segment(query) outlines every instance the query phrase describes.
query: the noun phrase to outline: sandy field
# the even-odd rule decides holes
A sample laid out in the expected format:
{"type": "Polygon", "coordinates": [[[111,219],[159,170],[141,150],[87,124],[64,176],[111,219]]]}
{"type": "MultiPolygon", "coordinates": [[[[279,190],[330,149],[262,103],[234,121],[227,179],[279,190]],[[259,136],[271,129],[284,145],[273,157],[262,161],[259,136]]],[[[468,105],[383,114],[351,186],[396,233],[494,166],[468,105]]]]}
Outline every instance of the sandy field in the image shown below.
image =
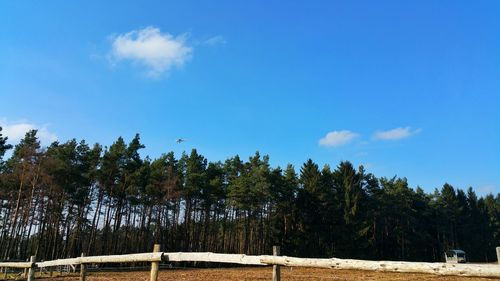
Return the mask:
{"type": "MultiPolygon", "coordinates": [[[[281,280],[285,281],[290,280],[296,281],[303,280],[317,281],[324,280],[333,280],[344,281],[359,280],[370,281],[393,280],[408,281],[412,280],[417,281],[425,281],[429,280],[438,281],[449,281],[454,280],[471,281],[500,280],[496,279],[467,277],[442,276],[422,274],[394,273],[387,273],[367,271],[347,270],[318,269],[310,268],[293,268],[281,267],[281,280]]],[[[222,280],[271,280],[272,272],[272,267],[247,267],[243,268],[203,269],[161,269],[159,276],[159,280],[195,281],[207,280],[211,281],[222,280]]],[[[134,271],[130,272],[89,272],[86,280],[93,281],[103,281],[120,280],[124,281],[139,280],[149,281],[149,271],[134,271]]],[[[79,280],[78,275],[73,275],[54,278],[36,278],[36,280],[69,281],[75,281],[79,280]]]]}

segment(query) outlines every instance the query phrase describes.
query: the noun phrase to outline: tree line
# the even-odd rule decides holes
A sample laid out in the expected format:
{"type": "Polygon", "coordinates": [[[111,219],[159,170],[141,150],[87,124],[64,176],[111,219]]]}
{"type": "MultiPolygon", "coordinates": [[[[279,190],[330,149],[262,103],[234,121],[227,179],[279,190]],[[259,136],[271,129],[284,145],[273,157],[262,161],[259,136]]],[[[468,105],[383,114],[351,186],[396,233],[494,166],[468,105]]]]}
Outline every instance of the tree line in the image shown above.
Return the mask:
{"type": "Polygon", "coordinates": [[[341,162],[334,168],[327,165],[321,168],[310,158],[296,171],[292,165],[283,168],[270,166],[269,157],[256,153],[245,161],[237,155],[224,161],[210,162],[194,149],[177,157],[172,151],[154,159],[140,156],[139,151],[144,147],[138,134],[128,143],[120,137],[108,147],[73,139],[63,143],[55,142],[47,147],[41,147],[36,130],[29,131],[16,146],[9,145],[0,128],[0,260],[24,259],[33,254],[42,260],[80,256],[83,251],[88,255],[134,253],[150,251],[153,243],[160,243],[165,251],[207,251],[227,253],[269,254],[273,245],[282,245],[282,254],[304,257],[329,257],[421,261],[443,261],[445,250],[459,248],[466,251],[470,261],[491,261],[496,259],[494,248],[500,245],[500,194],[478,197],[472,188],[462,190],[446,184],[432,193],[408,185],[406,178],[378,178],[360,166],[356,168],[348,161],[341,162]],[[4,159],[5,153],[10,150],[10,158],[4,159]]]}

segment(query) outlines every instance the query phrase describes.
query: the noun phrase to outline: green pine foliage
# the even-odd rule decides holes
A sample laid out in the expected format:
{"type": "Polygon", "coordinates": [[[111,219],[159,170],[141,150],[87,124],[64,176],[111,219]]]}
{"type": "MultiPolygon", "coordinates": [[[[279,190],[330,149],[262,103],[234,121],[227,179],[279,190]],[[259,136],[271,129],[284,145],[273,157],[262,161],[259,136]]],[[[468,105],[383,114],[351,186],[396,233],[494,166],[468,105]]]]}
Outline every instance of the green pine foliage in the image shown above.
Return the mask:
{"type": "Polygon", "coordinates": [[[56,142],[45,148],[40,145],[36,131],[31,131],[13,148],[2,135],[0,127],[0,259],[23,259],[34,254],[41,260],[79,256],[83,251],[88,255],[115,254],[150,251],[152,243],[160,243],[165,251],[209,251],[226,253],[269,254],[273,245],[281,245],[283,255],[419,261],[441,261],[445,250],[457,247],[466,251],[470,261],[492,261],[496,258],[494,248],[500,245],[500,194],[479,197],[470,186],[466,191],[446,183],[428,194],[421,187],[410,187],[406,178],[379,178],[347,161],[340,162],[334,169],[327,165],[321,168],[310,158],[297,171],[291,164],[283,168],[270,166],[269,156],[257,152],[246,161],[237,155],[222,162],[211,162],[196,150],[177,156],[171,151],[155,159],[141,156],[140,151],[145,147],[137,134],[128,144],[121,136],[107,148],[97,144],[90,146],[86,142],[73,139],[63,143],[56,142]],[[5,152],[14,148],[9,159],[3,159],[5,152]]]}

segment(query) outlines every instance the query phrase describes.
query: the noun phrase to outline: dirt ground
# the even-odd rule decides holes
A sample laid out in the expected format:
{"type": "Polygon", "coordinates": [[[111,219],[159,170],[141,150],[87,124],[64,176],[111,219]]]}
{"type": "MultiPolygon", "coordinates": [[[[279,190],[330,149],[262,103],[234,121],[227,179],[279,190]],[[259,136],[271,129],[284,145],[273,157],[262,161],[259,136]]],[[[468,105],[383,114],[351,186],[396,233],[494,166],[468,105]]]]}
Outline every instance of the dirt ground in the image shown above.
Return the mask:
{"type": "MultiPolygon", "coordinates": [[[[403,281],[473,281],[500,280],[496,279],[467,277],[442,276],[423,274],[393,273],[388,273],[368,271],[346,270],[319,269],[307,268],[293,268],[281,267],[281,280],[286,281],[297,281],[301,280],[316,281],[324,280],[346,281],[360,280],[369,281],[383,281],[388,280],[403,281]]],[[[176,280],[183,281],[197,281],[206,280],[210,281],[225,280],[271,280],[272,272],[272,267],[246,267],[244,268],[202,269],[161,269],[159,276],[159,280],[164,281],[176,280]]],[[[134,271],[132,272],[92,272],[88,273],[87,280],[92,281],[133,281],[149,280],[149,271],[134,271]]],[[[76,275],[60,278],[36,278],[36,280],[55,281],[76,281],[80,279],[76,275]]]]}

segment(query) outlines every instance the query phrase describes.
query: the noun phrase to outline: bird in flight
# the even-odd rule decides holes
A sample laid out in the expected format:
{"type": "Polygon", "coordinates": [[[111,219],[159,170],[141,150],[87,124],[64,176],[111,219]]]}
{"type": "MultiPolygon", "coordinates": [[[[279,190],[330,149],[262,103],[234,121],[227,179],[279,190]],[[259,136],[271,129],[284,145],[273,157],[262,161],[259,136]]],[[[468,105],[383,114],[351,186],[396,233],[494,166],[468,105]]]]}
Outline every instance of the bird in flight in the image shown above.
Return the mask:
{"type": "Polygon", "coordinates": [[[176,139],[176,143],[179,144],[186,141],[186,139],[181,138],[177,138],[179,139],[176,139]]]}

